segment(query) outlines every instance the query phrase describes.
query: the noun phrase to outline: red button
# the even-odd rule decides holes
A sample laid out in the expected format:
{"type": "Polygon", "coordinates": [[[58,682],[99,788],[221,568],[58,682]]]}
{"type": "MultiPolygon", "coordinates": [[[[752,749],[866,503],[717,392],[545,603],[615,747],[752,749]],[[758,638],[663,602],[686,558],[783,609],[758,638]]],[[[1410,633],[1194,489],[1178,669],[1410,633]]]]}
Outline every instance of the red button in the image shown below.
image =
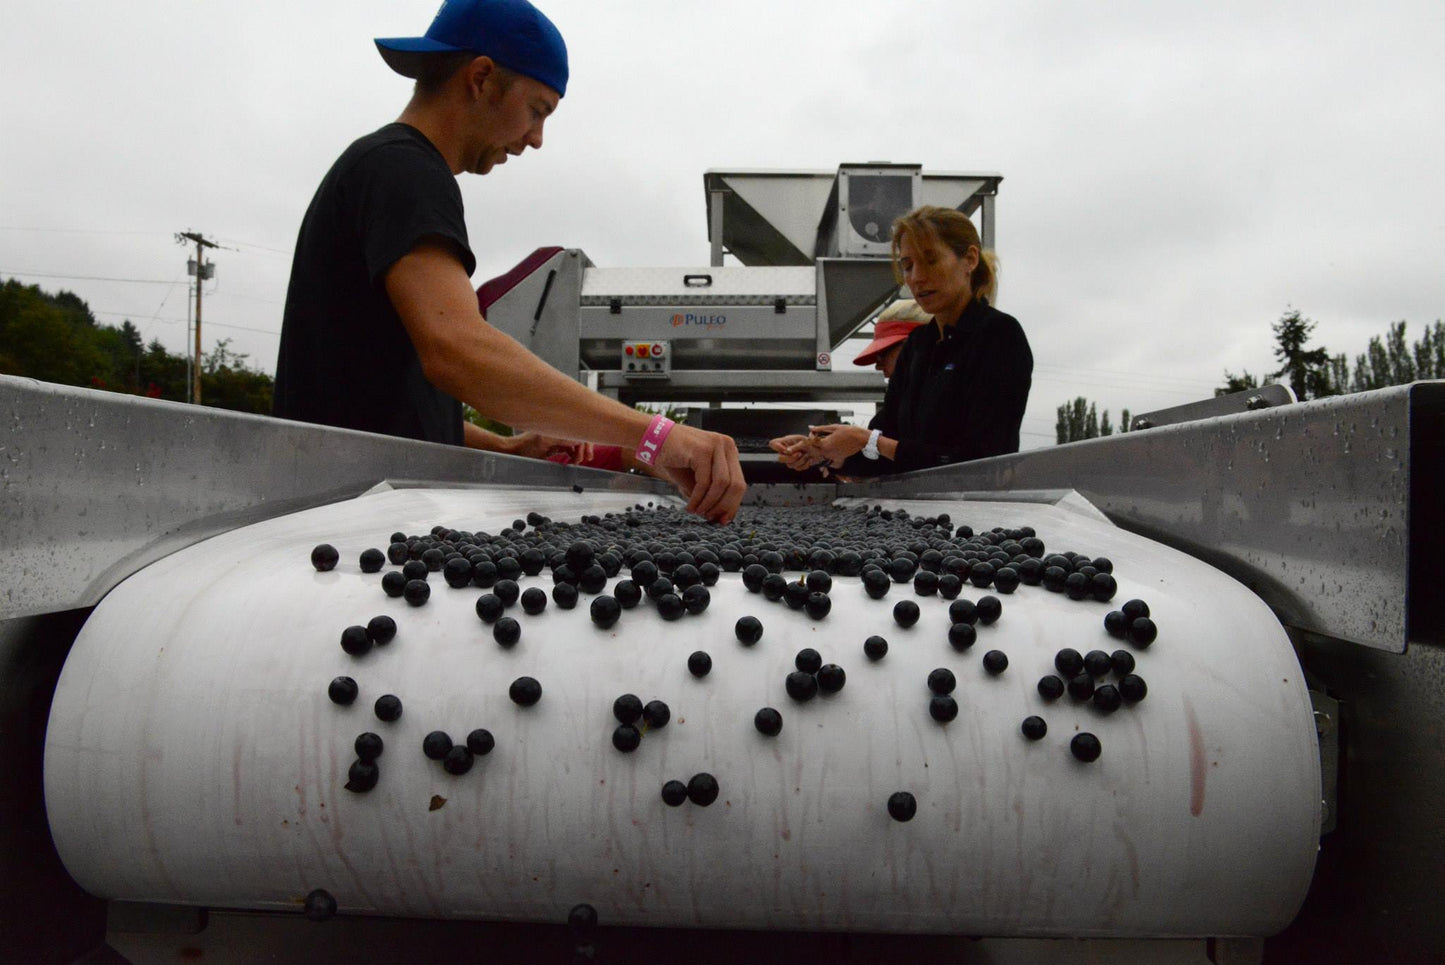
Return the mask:
{"type": "Polygon", "coordinates": [[[631,345],[627,345],[624,350],[626,355],[630,356],[634,354],[634,347],[631,345]]]}
{"type": "Polygon", "coordinates": [[[664,353],[664,349],[663,345],[659,343],[655,343],[652,347],[652,353],[654,357],[661,357],[664,353]]]}
{"type": "Polygon", "coordinates": [[[639,345],[637,351],[638,356],[644,358],[648,357],[649,353],[648,345],[639,345]]]}

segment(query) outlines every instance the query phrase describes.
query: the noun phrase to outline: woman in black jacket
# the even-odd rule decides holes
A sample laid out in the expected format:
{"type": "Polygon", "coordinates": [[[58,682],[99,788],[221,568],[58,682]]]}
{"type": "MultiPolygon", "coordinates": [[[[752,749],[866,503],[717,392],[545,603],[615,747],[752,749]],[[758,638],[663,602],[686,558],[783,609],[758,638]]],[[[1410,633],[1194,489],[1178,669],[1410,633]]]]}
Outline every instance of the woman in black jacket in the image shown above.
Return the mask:
{"type": "Polygon", "coordinates": [[[853,477],[906,471],[1014,452],[1019,449],[1019,432],[1030,388],[1033,360],[1027,339],[1017,320],[989,305],[998,284],[994,253],[984,251],[970,218],[953,209],[924,206],[894,222],[892,246],[895,272],[922,310],[934,316],[933,323],[920,326],[906,340],[880,410],[868,428],[850,425],[816,426],[807,437],[793,435],[773,441],[782,461],[795,470],[821,464],[853,477]]]}

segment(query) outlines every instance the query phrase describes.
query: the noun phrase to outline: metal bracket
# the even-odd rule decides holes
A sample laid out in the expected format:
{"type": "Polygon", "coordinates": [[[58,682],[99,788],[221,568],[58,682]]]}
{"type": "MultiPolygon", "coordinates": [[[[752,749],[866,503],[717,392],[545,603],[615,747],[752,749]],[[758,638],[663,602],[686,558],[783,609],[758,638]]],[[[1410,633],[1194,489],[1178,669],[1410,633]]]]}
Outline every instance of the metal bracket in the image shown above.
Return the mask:
{"type": "Polygon", "coordinates": [[[1224,395],[1195,402],[1137,415],[1131,421],[1127,431],[1132,431],[1215,418],[1220,416],[1290,404],[1296,401],[1294,394],[1287,386],[1272,384],[1262,387],[1224,395]]]}

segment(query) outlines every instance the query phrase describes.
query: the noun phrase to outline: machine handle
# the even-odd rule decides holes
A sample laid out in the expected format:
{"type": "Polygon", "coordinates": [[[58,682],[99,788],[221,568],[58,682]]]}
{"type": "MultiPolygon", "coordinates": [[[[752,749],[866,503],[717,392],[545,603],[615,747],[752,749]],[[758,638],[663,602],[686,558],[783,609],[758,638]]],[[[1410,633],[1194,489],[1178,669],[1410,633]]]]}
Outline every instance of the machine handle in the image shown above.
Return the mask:
{"type": "Polygon", "coordinates": [[[683,280],[684,286],[689,287],[707,287],[712,285],[713,279],[710,274],[685,274],[683,280]]]}
{"type": "Polygon", "coordinates": [[[558,272],[554,269],[549,272],[544,284],[544,288],[539,299],[533,318],[533,323],[530,331],[530,335],[534,336],[549,295],[552,286],[558,272]]]}

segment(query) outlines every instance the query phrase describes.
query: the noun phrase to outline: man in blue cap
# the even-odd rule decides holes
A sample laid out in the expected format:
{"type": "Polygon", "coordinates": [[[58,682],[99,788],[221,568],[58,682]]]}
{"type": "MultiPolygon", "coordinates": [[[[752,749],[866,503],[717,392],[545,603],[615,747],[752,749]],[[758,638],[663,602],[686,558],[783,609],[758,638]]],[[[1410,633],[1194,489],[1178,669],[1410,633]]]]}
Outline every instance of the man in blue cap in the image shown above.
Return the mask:
{"type": "Polygon", "coordinates": [[[745,487],[733,439],[650,417],[602,396],[554,369],[484,321],[469,279],[477,263],[469,246],[457,174],[483,174],[543,142],[543,126],[567,91],[567,50],[558,29],[527,0],[446,0],[424,37],[377,39],[378,51],[392,69],[416,81],[413,97],[397,121],[352,143],[324,178],[303,220],[293,261],[277,367],[274,412],[281,417],[439,442],[541,455],[555,437],[627,447],[689,497],[688,509],[724,523],[735,514],[745,487]],[[462,420],[462,402],[507,425],[529,430],[519,443],[503,441],[462,420]]]}

